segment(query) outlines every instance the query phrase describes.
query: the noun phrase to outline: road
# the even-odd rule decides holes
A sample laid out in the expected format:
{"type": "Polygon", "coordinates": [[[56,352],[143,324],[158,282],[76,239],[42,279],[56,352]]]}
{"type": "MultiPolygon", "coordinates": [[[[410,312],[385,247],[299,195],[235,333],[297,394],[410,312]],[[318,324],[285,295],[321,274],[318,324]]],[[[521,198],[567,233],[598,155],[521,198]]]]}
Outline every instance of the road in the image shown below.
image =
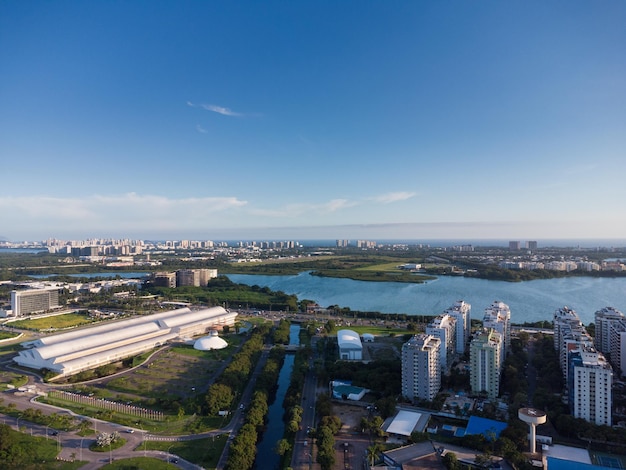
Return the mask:
{"type": "MultiPolygon", "coordinates": [[[[315,462],[314,443],[314,439],[308,436],[308,430],[311,428],[316,428],[316,417],[315,402],[319,391],[317,385],[317,379],[314,368],[314,357],[309,359],[309,367],[305,379],[302,395],[301,405],[303,409],[303,415],[300,429],[296,434],[292,458],[291,467],[295,470],[319,469],[321,467],[315,462]]],[[[311,343],[312,350],[316,352],[316,344],[317,338],[313,337],[311,343]]]]}
{"type": "MultiPolygon", "coordinates": [[[[180,468],[191,470],[203,468],[176,456],[160,451],[141,451],[140,446],[144,439],[149,440],[169,440],[173,441],[199,439],[228,434],[231,441],[245,421],[245,410],[239,408],[234,412],[230,421],[225,427],[217,430],[186,436],[165,437],[152,435],[135,428],[131,434],[128,427],[77,414],[72,411],[35,401],[37,394],[12,391],[5,391],[0,395],[5,405],[14,405],[16,410],[25,410],[29,408],[40,410],[46,414],[67,414],[77,418],[91,421],[96,433],[106,432],[111,433],[116,431],[121,434],[126,441],[124,446],[109,453],[93,452],[89,449],[89,445],[94,441],[94,437],[83,438],[75,432],[58,431],[57,435],[53,437],[51,428],[27,422],[23,419],[0,414],[3,423],[9,425],[17,430],[19,424],[20,431],[57,440],[60,452],[59,458],[65,460],[84,460],[89,462],[80,469],[89,470],[100,468],[112,459],[116,460],[135,457],[143,455],[167,461],[173,457],[177,458],[176,465],[180,468]]],[[[268,358],[271,346],[265,345],[260,358],[242,396],[240,403],[246,406],[250,403],[256,380],[260,374],[268,358]]],[[[224,468],[228,455],[228,446],[226,446],[216,468],[224,468]]]]}

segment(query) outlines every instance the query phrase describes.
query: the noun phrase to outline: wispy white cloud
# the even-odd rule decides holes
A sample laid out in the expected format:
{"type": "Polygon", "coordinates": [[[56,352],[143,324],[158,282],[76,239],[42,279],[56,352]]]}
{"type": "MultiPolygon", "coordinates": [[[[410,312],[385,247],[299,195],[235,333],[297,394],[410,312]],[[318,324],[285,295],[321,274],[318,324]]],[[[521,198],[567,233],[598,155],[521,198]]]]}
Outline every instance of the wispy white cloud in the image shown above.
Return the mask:
{"type": "Polygon", "coordinates": [[[202,127],[202,126],[198,124],[196,127],[196,129],[199,133],[203,133],[204,134],[208,133],[208,131],[202,127]]]}
{"type": "Polygon", "coordinates": [[[235,213],[247,205],[247,201],[232,197],[171,198],[160,196],[128,193],[119,195],[94,195],[82,198],[43,197],[0,197],[0,212],[3,216],[3,220],[9,227],[18,227],[22,230],[47,230],[50,237],[61,230],[65,232],[119,233],[142,231],[147,234],[162,230],[170,230],[211,226],[220,214],[235,213]]]}
{"type": "Polygon", "coordinates": [[[373,201],[385,204],[393,203],[394,202],[403,201],[414,197],[417,193],[413,192],[409,192],[403,191],[405,192],[393,192],[373,197],[370,199],[373,201]]]}
{"type": "Polygon", "coordinates": [[[250,213],[256,216],[278,218],[294,218],[308,214],[322,215],[332,213],[358,205],[358,202],[345,199],[335,199],[323,203],[313,204],[304,203],[294,204],[289,204],[277,209],[251,209],[250,213]]]}
{"type": "Polygon", "coordinates": [[[204,109],[208,111],[214,112],[222,115],[234,117],[241,117],[246,114],[233,111],[229,108],[216,105],[212,104],[197,104],[187,101],[187,105],[191,107],[204,109]]]}

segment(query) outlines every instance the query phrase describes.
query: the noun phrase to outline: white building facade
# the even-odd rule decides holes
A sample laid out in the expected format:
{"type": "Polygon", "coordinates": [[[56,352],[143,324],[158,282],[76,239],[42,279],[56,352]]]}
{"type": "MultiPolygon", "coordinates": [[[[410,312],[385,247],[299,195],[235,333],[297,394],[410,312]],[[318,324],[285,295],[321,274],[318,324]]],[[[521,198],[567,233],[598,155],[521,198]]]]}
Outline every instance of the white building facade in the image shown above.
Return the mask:
{"type": "Polygon", "coordinates": [[[472,392],[477,394],[484,393],[491,399],[497,398],[499,394],[499,390],[501,369],[501,350],[503,346],[502,336],[498,332],[493,329],[486,329],[475,335],[470,344],[470,383],[472,392]]]}
{"type": "Polygon", "coordinates": [[[420,334],[414,336],[402,346],[402,395],[411,400],[416,400],[420,399],[425,400],[432,401],[438,393],[441,386],[441,380],[440,351],[441,343],[439,338],[426,334],[420,334]]]}
{"type": "Polygon", "coordinates": [[[433,319],[431,323],[426,326],[426,334],[438,338],[441,342],[441,346],[439,351],[440,355],[440,367],[444,370],[448,369],[449,360],[456,348],[456,318],[453,317],[447,314],[441,314],[433,319]]]}

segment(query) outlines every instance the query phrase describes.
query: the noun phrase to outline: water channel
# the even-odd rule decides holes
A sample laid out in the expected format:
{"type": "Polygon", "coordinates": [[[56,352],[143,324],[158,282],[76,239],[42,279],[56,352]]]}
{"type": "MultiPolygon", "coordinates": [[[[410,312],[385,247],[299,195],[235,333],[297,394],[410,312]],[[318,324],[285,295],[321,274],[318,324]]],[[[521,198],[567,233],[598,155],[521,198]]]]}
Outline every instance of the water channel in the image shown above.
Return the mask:
{"type": "Polygon", "coordinates": [[[464,300],[472,305],[472,318],[481,318],[485,309],[496,299],[509,305],[513,322],[517,323],[552,320],[554,311],[566,305],[575,309],[584,325],[594,321],[594,312],[609,305],[626,313],[626,277],[605,278],[593,277],[572,277],[516,282],[494,281],[453,276],[441,276],[435,280],[420,284],[385,282],[371,282],[313,276],[306,272],[295,275],[285,276],[250,275],[227,275],[233,282],[264,287],[294,295],[300,300],[307,299],[316,301],[323,307],[334,305],[360,311],[375,311],[385,313],[400,313],[424,315],[438,315],[458,300],[464,300]]]}
{"type": "MultiPolygon", "coordinates": [[[[284,398],[290,383],[290,379],[295,359],[295,354],[286,354],[284,362],[279,374],[278,385],[275,401],[270,406],[268,412],[268,420],[266,428],[262,438],[257,447],[257,454],[255,464],[255,468],[259,470],[272,469],[279,469],[280,457],[275,451],[276,443],[283,438],[285,424],[283,420],[284,410],[282,406],[284,398]]],[[[295,324],[290,326],[290,345],[299,345],[299,338],[300,326],[295,324]]]]}

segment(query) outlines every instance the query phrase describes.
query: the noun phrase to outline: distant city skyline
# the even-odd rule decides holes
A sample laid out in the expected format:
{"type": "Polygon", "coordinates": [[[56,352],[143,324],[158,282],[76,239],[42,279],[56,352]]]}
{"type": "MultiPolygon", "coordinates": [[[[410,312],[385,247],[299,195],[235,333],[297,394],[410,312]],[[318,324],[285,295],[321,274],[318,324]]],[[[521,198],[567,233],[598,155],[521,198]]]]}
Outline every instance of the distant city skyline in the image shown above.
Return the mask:
{"type": "Polygon", "coordinates": [[[626,239],[626,184],[626,3],[620,1],[438,2],[275,2],[43,2],[0,2],[0,144],[0,237],[10,240],[40,240],[49,238],[232,239],[430,239],[471,240],[626,239]]]}

